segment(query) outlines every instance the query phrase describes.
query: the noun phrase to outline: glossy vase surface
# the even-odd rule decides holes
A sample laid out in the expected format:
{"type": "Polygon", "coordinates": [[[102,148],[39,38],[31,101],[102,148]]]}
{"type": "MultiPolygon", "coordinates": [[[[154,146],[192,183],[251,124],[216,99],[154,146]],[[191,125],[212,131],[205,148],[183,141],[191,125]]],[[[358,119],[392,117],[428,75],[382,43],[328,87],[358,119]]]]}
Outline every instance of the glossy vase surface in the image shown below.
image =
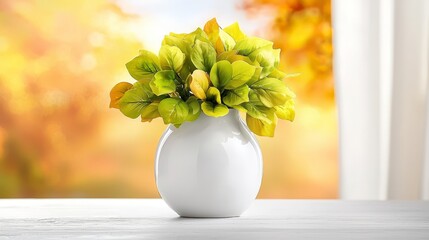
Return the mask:
{"type": "Polygon", "coordinates": [[[186,122],[178,128],[170,125],[161,138],[156,155],[155,171],[158,190],[161,196],[170,207],[182,217],[229,217],[240,216],[250,205],[258,194],[262,178],[262,157],[260,148],[256,138],[239,116],[238,110],[231,110],[226,116],[217,118],[209,117],[202,113],[195,122],[186,122]]]}

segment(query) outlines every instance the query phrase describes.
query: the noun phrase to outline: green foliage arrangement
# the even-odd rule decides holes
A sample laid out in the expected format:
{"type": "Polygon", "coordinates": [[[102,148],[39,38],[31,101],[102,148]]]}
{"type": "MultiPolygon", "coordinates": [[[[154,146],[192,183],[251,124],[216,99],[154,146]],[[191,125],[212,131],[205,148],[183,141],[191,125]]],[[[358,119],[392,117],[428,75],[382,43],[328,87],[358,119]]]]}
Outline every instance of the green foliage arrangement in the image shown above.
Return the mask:
{"type": "Polygon", "coordinates": [[[235,23],[223,29],[219,27],[215,18],[205,23],[204,30],[197,28],[194,32],[181,34],[171,33],[164,38],[158,56],[148,51],[141,50],[139,55],[126,64],[129,73],[137,82],[133,84],[122,82],[114,86],[110,94],[111,100],[110,107],[117,108],[126,116],[132,118],[141,117],[142,122],[150,122],[153,118],[161,117],[165,124],[174,124],[177,128],[186,121],[195,121],[199,116],[201,111],[208,116],[219,117],[226,115],[232,108],[246,113],[246,122],[251,131],[260,136],[274,136],[274,132],[278,118],[293,121],[295,115],[294,106],[294,93],[286,87],[283,80],[288,76],[278,69],[280,57],[280,49],[274,49],[272,42],[259,38],[246,36],[240,29],[239,25],[235,23]]]}

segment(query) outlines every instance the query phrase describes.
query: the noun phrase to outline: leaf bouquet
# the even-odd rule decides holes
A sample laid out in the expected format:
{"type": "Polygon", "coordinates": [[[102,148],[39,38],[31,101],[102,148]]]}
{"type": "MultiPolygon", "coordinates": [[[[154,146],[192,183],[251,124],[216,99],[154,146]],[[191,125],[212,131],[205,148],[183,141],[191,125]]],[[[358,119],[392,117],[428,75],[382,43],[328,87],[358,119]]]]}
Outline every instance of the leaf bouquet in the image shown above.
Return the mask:
{"type": "Polygon", "coordinates": [[[204,29],[198,28],[190,33],[171,33],[165,37],[158,55],[142,49],[139,55],[126,64],[127,69],[131,76],[138,81],[133,84],[126,82],[120,82],[113,87],[110,94],[111,100],[110,107],[117,108],[126,116],[132,118],[141,117],[142,122],[149,122],[155,118],[161,117],[165,124],[172,124],[178,127],[186,121],[195,121],[202,112],[211,117],[221,117],[227,114],[232,108],[246,113],[246,122],[250,130],[259,136],[273,136],[278,118],[293,121],[295,115],[294,106],[294,93],[287,87],[283,81],[288,75],[278,69],[280,57],[280,49],[273,49],[273,43],[267,40],[255,37],[249,37],[244,34],[237,23],[224,28],[219,26],[215,18],[205,24],[204,29]]]}

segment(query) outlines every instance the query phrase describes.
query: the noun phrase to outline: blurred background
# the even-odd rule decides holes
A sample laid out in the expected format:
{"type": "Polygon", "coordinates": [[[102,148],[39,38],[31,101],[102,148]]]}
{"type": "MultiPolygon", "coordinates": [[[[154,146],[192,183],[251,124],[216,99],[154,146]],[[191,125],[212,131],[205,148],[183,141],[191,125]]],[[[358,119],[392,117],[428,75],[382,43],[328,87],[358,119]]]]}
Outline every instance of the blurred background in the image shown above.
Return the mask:
{"type": "Polygon", "coordinates": [[[115,109],[109,109],[109,90],[118,81],[133,81],[123,65],[137,55],[139,49],[147,49],[157,53],[164,35],[170,32],[190,32],[215,16],[222,27],[238,21],[245,33],[273,40],[276,48],[282,48],[281,69],[288,73],[300,73],[299,77],[288,79],[288,84],[297,94],[297,114],[294,123],[280,121],[274,138],[259,138],[264,156],[264,178],[258,198],[336,198],[338,194],[338,147],[337,114],[335,105],[332,75],[331,4],[329,0],[211,0],[207,1],[187,0],[178,1],[158,0],[133,1],[129,0],[70,0],[56,1],[34,0],[0,1],[0,197],[159,197],[154,179],[154,156],[158,141],[166,127],[160,119],[147,123],[128,119],[115,109]]]}

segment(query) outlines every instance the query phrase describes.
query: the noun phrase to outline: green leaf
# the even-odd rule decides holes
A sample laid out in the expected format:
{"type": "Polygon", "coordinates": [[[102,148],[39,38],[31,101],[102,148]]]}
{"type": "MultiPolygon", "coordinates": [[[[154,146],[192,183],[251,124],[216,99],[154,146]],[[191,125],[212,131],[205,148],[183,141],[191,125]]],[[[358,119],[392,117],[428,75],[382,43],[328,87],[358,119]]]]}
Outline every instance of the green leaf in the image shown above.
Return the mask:
{"type": "Polygon", "coordinates": [[[271,46],[267,46],[258,49],[252,52],[249,56],[250,59],[259,63],[261,67],[263,67],[261,74],[261,78],[265,77],[271,73],[274,69],[278,65],[280,57],[280,49],[274,49],[273,50],[271,46]]]}
{"type": "Polygon", "coordinates": [[[180,34],[170,33],[170,34],[165,36],[162,42],[162,46],[166,46],[165,45],[178,47],[181,51],[187,55],[191,51],[187,51],[190,50],[189,44],[193,44],[185,41],[185,34],[181,35],[180,34]]]}
{"type": "Polygon", "coordinates": [[[150,87],[154,94],[158,96],[165,94],[168,94],[173,92],[176,91],[176,85],[174,81],[175,79],[175,75],[174,71],[170,70],[163,70],[161,71],[156,73],[153,79],[149,82],[150,87]]]}
{"type": "Polygon", "coordinates": [[[230,50],[232,51],[227,51],[220,53],[217,57],[217,61],[226,60],[227,60],[231,63],[241,60],[248,63],[252,65],[254,65],[254,62],[251,61],[249,57],[240,55],[238,55],[236,50],[230,50]]]}
{"type": "Polygon", "coordinates": [[[135,79],[139,81],[147,82],[151,80],[155,73],[162,69],[160,69],[160,64],[157,56],[149,51],[141,50],[140,55],[136,57],[126,64],[126,67],[130,75],[135,79]]]}
{"type": "MultiPolygon", "coordinates": [[[[232,56],[237,55],[237,51],[235,50],[231,50],[229,51],[225,51],[217,55],[217,61],[226,60],[232,56]]],[[[230,62],[232,62],[231,60],[230,62]]]]}
{"type": "Polygon", "coordinates": [[[254,51],[249,55],[249,58],[253,61],[254,61],[258,62],[263,69],[261,75],[262,78],[265,77],[272,72],[277,65],[280,57],[280,49],[274,49],[273,50],[271,46],[268,46],[261,48],[254,51]]]}
{"type": "Polygon", "coordinates": [[[276,68],[273,69],[273,70],[267,77],[271,78],[275,78],[281,80],[282,80],[287,77],[287,74],[283,72],[276,68]]]}
{"type": "Polygon", "coordinates": [[[190,77],[191,73],[188,67],[185,67],[185,64],[180,71],[180,72],[177,73],[180,79],[178,79],[181,83],[185,83],[188,78],[190,77]]]}
{"type": "Polygon", "coordinates": [[[160,115],[158,111],[158,108],[159,102],[152,102],[152,103],[144,107],[143,108],[141,112],[141,121],[144,122],[150,122],[154,119],[158,117],[160,117],[160,115]]]}
{"type": "Polygon", "coordinates": [[[166,46],[165,45],[178,47],[181,51],[181,52],[185,54],[186,58],[182,68],[179,74],[182,80],[185,80],[189,73],[189,72],[194,70],[195,69],[189,56],[190,56],[191,48],[194,43],[194,39],[190,40],[189,34],[181,34],[171,33],[163,38],[162,46],[166,46]]]}
{"type": "Polygon", "coordinates": [[[206,99],[206,91],[208,90],[210,82],[209,77],[207,73],[201,70],[195,70],[192,74],[192,78],[190,84],[190,88],[193,94],[198,98],[204,100],[206,99]]]}
{"type": "Polygon", "coordinates": [[[288,99],[285,104],[273,107],[275,108],[277,117],[284,120],[293,121],[295,117],[295,101],[292,99],[288,99]]]}
{"type": "Polygon", "coordinates": [[[171,46],[165,45],[163,46],[162,46],[159,53],[159,57],[161,68],[165,70],[173,70],[177,73],[179,73],[182,68],[186,58],[186,55],[177,47],[175,46],[171,46]]]}
{"type": "Polygon", "coordinates": [[[229,51],[233,49],[236,43],[234,39],[227,33],[221,29],[219,29],[219,37],[224,47],[225,52],[226,51],[229,51]]]}
{"type": "Polygon", "coordinates": [[[202,29],[198,27],[196,30],[188,34],[186,34],[185,39],[193,44],[197,40],[199,40],[203,42],[210,43],[209,37],[206,32],[202,30],[202,29]]]}
{"type": "Polygon", "coordinates": [[[238,51],[238,53],[242,55],[247,56],[251,54],[256,50],[260,48],[268,46],[272,47],[273,43],[270,41],[263,39],[255,37],[249,37],[237,42],[234,48],[234,49],[238,51]]]}
{"type": "Polygon", "coordinates": [[[119,108],[119,102],[120,100],[127,91],[133,87],[133,85],[127,82],[120,82],[113,87],[110,93],[110,99],[111,99],[109,108],[119,108]]]}
{"type": "Polygon", "coordinates": [[[188,104],[189,108],[189,113],[186,119],[186,121],[195,121],[199,116],[201,112],[201,109],[200,104],[197,98],[193,96],[192,96],[185,102],[188,104]]]}
{"type": "Polygon", "coordinates": [[[231,107],[239,111],[244,112],[246,113],[247,111],[248,110],[241,105],[236,105],[231,107]]]}
{"type": "Polygon", "coordinates": [[[256,118],[268,123],[272,123],[267,113],[271,111],[274,112],[274,110],[265,106],[259,99],[257,95],[254,91],[250,89],[249,94],[249,102],[242,103],[241,106],[246,110],[245,112],[254,118],[256,118]]]}
{"type": "Polygon", "coordinates": [[[234,55],[230,56],[227,60],[232,63],[237,61],[241,61],[240,60],[245,62],[251,65],[254,65],[254,62],[251,61],[249,57],[236,54],[237,55],[234,55]]]}
{"type": "Polygon", "coordinates": [[[290,98],[294,98],[292,99],[296,98],[296,96],[294,92],[287,87],[286,88],[286,94],[288,98],[289,99],[290,98]]]}
{"type": "Polygon", "coordinates": [[[246,38],[246,36],[241,30],[238,23],[236,22],[225,28],[223,30],[227,33],[237,42],[246,38]]]}
{"type": "Polygon", "coordinates": [[[246,116],[246,121],[247,125],[252,132],[260,136],[265,136],[272,137],[274,136],[274,132],[277,124],[277,117],[273,114],[271,113],[270,117],[272,117],[272,121],[268,122],[253,117],[248,114],[246,116]]]}
{"type": "Polygon", "coordinates": [[[213,65],[216,61],[216,52],[212,45],[208,43],[203,42],[199,40],[196,40],[196,42],[194,46],[191,51],[191,60],[195,67],[206,72],[210,72],[210,70],[213,65]]]}
{"type": "Polygon", "coordinates": [[[228,106],[232,107],[249,101],[249,95],[248,97],[249,91],[249,87],[246,85],[242,85],[241,87],[234,89],[230,90],[226,90],[222,99],[224,103],[228,106]]]}
{"type": "Polygon", "coordinates": [[[211,102],[206,102],[208,101],[201,103],[201,108],[204,113],[208,116],[215,117],[221,117],[227,115],[229,111],[228,107],[222,104],[215,104],[211,102]]]}
{"type": "Polygon", "coordinates": [[[219,104],[221,104],[221,96],[220,92],[217,88],[213,87],[211,87],[207,90],[206,94],[207,96],[207,100],[215,102],[219,104]]]}
{"type": "Polygon", "coordinates": [[[159,103],[158,110],[165,124],[171,123],[172,124],[182,124],[187,118],[189,112],[189,108],[187,104],[182,100],[179,98],[168,98],[164,99],[159,103]]]}
{"type": "Polygon", "coordinates": [[[246,102],[241,104],[241,105],[245,110],[246,108],[246,113],[254,118],[260,119],[261,120],[267,123],[271,123],[271,121],[268,117],[266,113],[266,112],[270,110],[271,109],[264,106],[259,106],[249,102],[246,102]]]}
{"type": "Polygon", "coordinates": [[[225,88],[226,89],[233,89],[238,87],[244,84],[251,79],[255,72],[255,67],[243,61],[239,60],[232,63],[232,76],[231,80],[226,83],[225,88]]]}
{"type": "Polygon", "coordinates": [[[153,94],[148,86],[139,82],[136,82],[131,89],[128,90],[119,101],[119,108],[122,113],[126,116],[132,118],[137,118],[141,113],[143,108],[150,104],[152,102],[150,99],[153,95],[153,94]]]}
{"type": "Polygon", "coordinates": [[[284,104],[288,97],[288,91],[286,87],[283,82],[277,79],[273,78],[266,78],[259,80],[254,83],[250,86],[258,96],[261,102],[266,106],[270,108],[275,106],[284,104]]]}
{"type": "Polygon", "coordinates": [[[232,66],[231,63],[225,60],[223,60],[214,64],[210,72],[210,79],[214,86],[220,89],[223,89],[227,83],[231,80],[233,72],[232,66]]]}
{"type": "Polygon", "coordinates": [[[259,66],[259,64],[255,62],[256,66],[255,64],[255,72],[253,76],[251,78],[246,84],[250,85],[257,81],[261,79],[261,73],[263,68],[259,66]]]}

